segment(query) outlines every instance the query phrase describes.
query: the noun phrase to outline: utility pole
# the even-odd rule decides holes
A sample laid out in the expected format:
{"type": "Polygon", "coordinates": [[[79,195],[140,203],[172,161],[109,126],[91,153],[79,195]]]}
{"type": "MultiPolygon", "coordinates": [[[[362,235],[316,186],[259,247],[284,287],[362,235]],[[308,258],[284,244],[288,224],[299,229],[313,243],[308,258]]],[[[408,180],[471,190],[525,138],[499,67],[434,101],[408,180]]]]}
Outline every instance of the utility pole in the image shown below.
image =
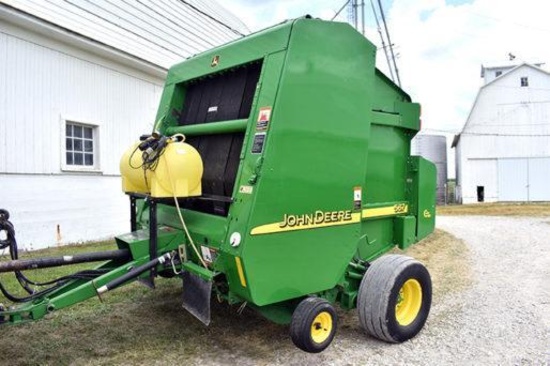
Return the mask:
{"type": "Polygon", "coordinates": [[[362,23],[361,32],[364,37],[365,35],[365,8],[364,10],[365,5],[364,0],[361,0],[361,25],[362,23]]]}
{"type": "Polygon", "coordinates": [[[397,65],[395,60],[395,56],[393,50],[393,46],[391,42],[390,36],[385,17],[382,5],[380,0],[378,0],[378,2],[379,8],[387,38],[391,55],[391,57],[393,64],[396,77],[398,85],[401,86],[401,84],[398,70],[397,65]]]}

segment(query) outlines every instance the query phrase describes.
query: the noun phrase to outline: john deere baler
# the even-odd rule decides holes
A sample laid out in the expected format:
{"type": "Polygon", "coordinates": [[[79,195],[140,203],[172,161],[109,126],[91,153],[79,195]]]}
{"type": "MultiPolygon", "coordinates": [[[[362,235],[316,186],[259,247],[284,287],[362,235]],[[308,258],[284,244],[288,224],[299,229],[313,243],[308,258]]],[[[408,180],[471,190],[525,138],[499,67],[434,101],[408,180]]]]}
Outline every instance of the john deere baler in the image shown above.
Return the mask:
{"type": "MultiPolygon", "coordinates": [[[[435,165],[410,153],[410,142],[419,129],[419,105],[411,102],[410,97],[374,67],[376,47],[347,24],[315,20],[307,17],[286,22],[186,60],[170,69],[159,107],[154,133],[143,137],[121,159],[123,189],[130,198],[132,231],[117,237],[116,256],[100,266],[90,278],[72,278],[53,289],[0,313],[5,324],[39,318],[48,313],[138,279],[153,284],[156,275],[182,277],[184,307],[207,325],[210,321],[210,301],[213,295],[230,303],[251,307],[272,321],[290,324],[291,338],[298,347],[309,352],[320,352],[331,343],[338,325],[334,305],[347,309],[358,308],[360,322],[368,334],[389,342],[400,342],[415,336],[424,325],[431,305],[431,279],[425,267],[412,258],[399,255],[383,255],[396,246],[403,249],[429,235],[435,227],[435,165]]],[[[27,270],[15,257],[3,270],[27,270]]]]}

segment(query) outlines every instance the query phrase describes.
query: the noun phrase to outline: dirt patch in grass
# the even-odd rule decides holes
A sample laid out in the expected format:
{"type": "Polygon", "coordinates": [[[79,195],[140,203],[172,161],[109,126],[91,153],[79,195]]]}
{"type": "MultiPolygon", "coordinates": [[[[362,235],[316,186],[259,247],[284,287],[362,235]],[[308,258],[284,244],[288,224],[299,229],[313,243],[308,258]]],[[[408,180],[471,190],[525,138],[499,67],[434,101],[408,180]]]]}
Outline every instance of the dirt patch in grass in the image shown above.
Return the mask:
{"type": "Polygon", "coordinates": [[[405,254],[413,257],[425,264],[429,271],[432,278],[433,286],[433,292],[435,300],[447,294],[461,291],[470,286],[472,282],[471,262],[469,250],[465,243],[461,240],[442,230],[436,229],[430,236],[406,250],[405,254]]]}
{"type": "Polygon", "coordinates": [[[456,205],[440,206],[437,207],[437,215],[476,215],[499,216],[550,216],[550,203],[481,203],[477,204],[456,205]]]}
{"type": "MultiPolygon", "coordinates": [[[[19,365],[39,364],[62,365],[111,365],[220,364],[262,365],[287,362],[284,360],[299,360],[305,364],[319,363],[319,356],[305,354],[293,346],[288,334],[288,327],[274,324],[246,307],[242,315],[237,312],[238,306],[218,304],[214,299],[212,305],[212,321],[209,327],[204,326],[181,307],[181,279],[158,279],[157,289],[152,291],[137,283],[118,289],[103,296],[104,303],[95,298],[48,315],[45,319],[27,324],[0,327],[0,337],[3,346],[0,355],[0,364],[19,365]]],[[[435,301],[446,294],[462,290],[470,284],[471,279],[468,250],[462,242],[444,231],[436,230],[431,236],[410,248],[404,253],[420,259],[429,269],[433,279],[435,301]]],[[[356,311],[340,311],[339,337],[364,342],[365,337],[359,327],[356,311]]],[[[57,248],[39,253],[48,256],[75,252],[74,248],[57,248]]],[[[79,246],[78,250],[87,251],[111,249],[108,244],[79,246]]],[[[54,274],[47,274],[45,269],[44,273],[28,271],[29,277],[40,279],[51,278],[54,274]]],[[[75,265],[55,270],[55,276],[74,271],[75,265]]],[[[11,288],[16,289],[15,281],[3,274],[1,278],[11,288]]]]}

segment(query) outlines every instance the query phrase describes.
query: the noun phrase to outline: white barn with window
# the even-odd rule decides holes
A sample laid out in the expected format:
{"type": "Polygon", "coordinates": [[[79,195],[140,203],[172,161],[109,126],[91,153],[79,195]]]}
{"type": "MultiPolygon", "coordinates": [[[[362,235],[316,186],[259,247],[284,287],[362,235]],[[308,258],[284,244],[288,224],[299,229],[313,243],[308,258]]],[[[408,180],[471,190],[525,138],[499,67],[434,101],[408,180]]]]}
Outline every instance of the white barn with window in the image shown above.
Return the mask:
{"type": "Polygon", "coordinates": [[[541,64],[516,63],[510,62],[506,64],[482,66],[482,73],[485,83],[480,89],[464,127],[460,134],[454,137],[453,146],[456,150],[457,193],[463,203],[507,201],[550,201],[550,122],[550,74],[541,68],[541,64]]]}
{"type": "Polygon", "coordinates": [[[229,12],[211,0],[166,0],[135,2],[99,0],[83,1],[0,0],[0,207],[8,210],[15,225],[19,247],[29,249],[106,238],[129,230],[129,205],[127,197],[122,193],[118,166],[120,158],[125,149],[142,134],[151,132],[167,69],[172,65],[194,54],[235,39],[248,32],[244,24],[229,12]]]}

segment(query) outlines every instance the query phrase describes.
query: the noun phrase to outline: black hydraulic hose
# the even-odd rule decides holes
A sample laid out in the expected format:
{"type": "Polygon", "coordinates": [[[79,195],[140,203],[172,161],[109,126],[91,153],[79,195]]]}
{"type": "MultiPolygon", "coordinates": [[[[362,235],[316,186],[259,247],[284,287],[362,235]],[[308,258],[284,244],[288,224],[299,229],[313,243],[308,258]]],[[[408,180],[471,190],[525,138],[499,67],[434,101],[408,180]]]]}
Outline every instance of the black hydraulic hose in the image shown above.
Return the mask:
{"type": "Polygon", "coordinates": [[[108,272],[110,270],[85,270],[71,275],[64,276],[48,282],[41,283],[39,284],[43,286],[50,285],[55,285],[39,292],[32,292],[30,296],[24,297],[18,297],[13,295],[7,291],[0,281],[0,292],[10,301],[19,303],[26,302],[33,300],[41,296],[48,294],[66,284],[68,281],[76,279],[91,280],[108,272]]]}
{"type": "Polygon", "coordinates": [[[48,294],[62,286],[71,280],[91,280],[110,271],[106,269],[85,270],[69,275],[45,282],[34,282],[25,277],[21,271],[23,269],[43,268],[50,267],[56,262],[60,265],[72,264],[86,262],[119,259],[129,260],[131,256],[129,250],[122,250],[83,254],[72,256],[67,256],[56,258],[50,258],[30,260],[18,260],[18,249],[15,237],[15,230],[13,225],[9,220],[10,215],[8,211],[4,209],[0,209],[0,232],[5,232],[5,239],[0,239],[0,250],[9,247],[10,256],[13,261],[7,262],[0,262],[0,267],[12,267],[10,271],[14,271],[15,276],[18,281],[24,290],[30,295],[26,297],[18,297],[10,294],[0,282],[0,292],[9,300],[13,302],[27,302],[48,294]],[[28,285],[39,286],[52,286],[41,291],[37,291],[28,285]],[[25,268],[30,264],[31,268],[25,268]]]}
{"type": "Polygon", "coordinates": [[[155,267],[159,264],[162,264],[171,259],[175,252],[169,252],[146,263],[140,266],[134,268],[129,271],[123,275],[98,288],[97,291],[98,295],[116,288],[128,281],[133,279],[137,277],[143,273],[155,267]]]}
{"type": "Polygon", "coordinates": [[[46,289],[42,291],[33,293],[29,296],[25,297],[17,297],[9,293],[4,287],[0,281],[0,292],[9,300],[13,302],[19,302],[17,303],[25,302],[33,300],[38,297],[45,295],[55,290],[60,287],[66,283],[66,281],[63,281],[52,287],[46,289]]]}
{"type": "Polygon", "coordinates": [[[105,269],[99,270],[86,270],[78,272],[73,274],[60,277],[50,281],[40,283],[41,286],[52,285],[59,283],[61,281],[76,279],[93,279],[101,275],[109,272],[111,270],[105,269]]]}
{"type": "MultiPolygon", "coordinates": [[[[10,256],[12,260],[18,260],[18,252],[17,243],[15,237],[15,230],[13,224],[9,220],[10,215],[8,211],[4,209],[0,209],[0,232],[6,232],[6,239],[0,240],[0,249],[4,249],[9,247],[10,256]]],[[[15,276],[20,285],[30,294],[34,293],[33,289],[29,287],[29,284],[37,285],[31,281],[24,276],[20,271],[15,271],[15,276]]]]}
{"type": "Polygon", "coordinates": [[[110,260],[128,260],[131,256],[129,250],[125,249],[90,253],[78,254],[71,256],[54,257],[23,260],[15,260],[4,262],[0,262],[0,273],[43,268],[62,266],[80,263],[101,261],[110,260]]]}
{"type": "Polygon", "coordinates": [[[9,212],[3,209],[0,209],[0,231],[4,231],[6,234],[6,238],[0,240],[0,249],[4,249],[10,246],[15,236],[15,230],[12,223],[8,220],[9,218],[9,212]]]}

